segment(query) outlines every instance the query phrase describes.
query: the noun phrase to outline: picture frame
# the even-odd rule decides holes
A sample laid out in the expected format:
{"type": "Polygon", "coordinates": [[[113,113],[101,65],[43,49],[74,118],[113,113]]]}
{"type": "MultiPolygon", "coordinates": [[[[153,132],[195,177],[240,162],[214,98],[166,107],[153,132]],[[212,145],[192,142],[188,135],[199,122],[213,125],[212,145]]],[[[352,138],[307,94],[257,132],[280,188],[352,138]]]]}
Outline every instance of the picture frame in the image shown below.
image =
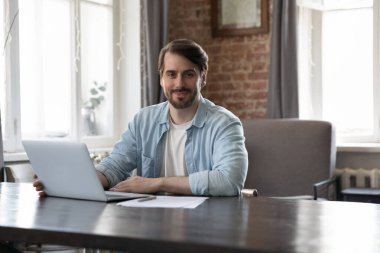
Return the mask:
{"type": "Polygon", "coordinates": [[[211,13],[212,33],[213,37],[228,36],[240,36],[269,33],[269,0],[211,0],[211,13]]]}

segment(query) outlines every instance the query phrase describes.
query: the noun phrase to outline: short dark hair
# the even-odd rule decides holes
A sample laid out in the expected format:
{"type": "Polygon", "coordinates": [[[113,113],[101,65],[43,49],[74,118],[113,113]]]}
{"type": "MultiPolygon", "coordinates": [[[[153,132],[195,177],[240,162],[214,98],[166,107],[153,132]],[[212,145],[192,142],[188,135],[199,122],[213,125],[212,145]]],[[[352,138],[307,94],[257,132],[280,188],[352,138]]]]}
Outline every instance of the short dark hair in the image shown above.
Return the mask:
{"type": "Polygon", "coordinates": [[[164,58],[166,53],[169,52],[180,55],[186,58],[193,63],[198,67],[201,73],[207,72],[208,66],[208,56],[207,54],[200,45],[193,41],[188,39],[176,39],[167,44],[164,48],[162,48],[159,55],[158,64],[158,70],[161,77],[164,70],[164,58]]]}

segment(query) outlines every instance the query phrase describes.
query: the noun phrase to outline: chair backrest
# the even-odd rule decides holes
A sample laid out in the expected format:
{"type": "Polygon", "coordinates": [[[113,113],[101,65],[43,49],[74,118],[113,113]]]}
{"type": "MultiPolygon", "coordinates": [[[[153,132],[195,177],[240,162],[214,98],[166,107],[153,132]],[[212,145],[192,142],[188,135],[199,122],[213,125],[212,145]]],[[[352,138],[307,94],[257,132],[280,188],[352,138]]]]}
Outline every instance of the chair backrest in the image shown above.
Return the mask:
{"type": "Polygon", "coordinates": [[[249,160],[249,167],[247,177],[245,184],[245,188],[254,188],[258,190],[260,196],[270,196],[275,197],[309,195],[313,195],[313,184],[331,177],[335,168],[336,151],[334,130],[331,123],[323,121],[288,119],[255,119],[242,122],[246,139],[245,143],[248,152],[249,160]]]}

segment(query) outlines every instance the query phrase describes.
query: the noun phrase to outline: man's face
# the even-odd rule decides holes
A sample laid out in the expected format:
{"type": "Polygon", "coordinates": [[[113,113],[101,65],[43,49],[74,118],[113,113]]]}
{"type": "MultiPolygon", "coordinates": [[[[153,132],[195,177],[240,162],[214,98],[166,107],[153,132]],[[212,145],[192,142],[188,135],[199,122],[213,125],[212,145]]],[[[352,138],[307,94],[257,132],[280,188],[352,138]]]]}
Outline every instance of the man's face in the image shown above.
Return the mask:
{"type": "Polygon", "coordinates": [[[199,101],[200,97],[200,93],[202,82],[203,81],[199,70],[196,65],[184,57],[174,53],[167,52],[164,57],[164,69],[161,78],[161,85],[164,90],[164,94],[172,106],[177,109],[182,109],[191,107],[194,103],[199,101]]]}

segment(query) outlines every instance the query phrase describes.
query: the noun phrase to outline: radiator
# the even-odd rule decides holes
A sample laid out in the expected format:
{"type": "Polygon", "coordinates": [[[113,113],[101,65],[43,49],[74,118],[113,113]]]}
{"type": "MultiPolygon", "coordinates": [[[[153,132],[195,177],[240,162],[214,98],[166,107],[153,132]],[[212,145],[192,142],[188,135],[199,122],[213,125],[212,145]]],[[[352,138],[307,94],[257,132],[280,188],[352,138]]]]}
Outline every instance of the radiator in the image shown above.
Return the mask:
{"type": "Polygon", "coordinates": [[[337,168],[334,173],[336,175],[340,177],[341,188],[344,189],[353,187],[354,188],[380,188],[380,169],[378,168],[368,169],[358,168],[337,168]]]}

